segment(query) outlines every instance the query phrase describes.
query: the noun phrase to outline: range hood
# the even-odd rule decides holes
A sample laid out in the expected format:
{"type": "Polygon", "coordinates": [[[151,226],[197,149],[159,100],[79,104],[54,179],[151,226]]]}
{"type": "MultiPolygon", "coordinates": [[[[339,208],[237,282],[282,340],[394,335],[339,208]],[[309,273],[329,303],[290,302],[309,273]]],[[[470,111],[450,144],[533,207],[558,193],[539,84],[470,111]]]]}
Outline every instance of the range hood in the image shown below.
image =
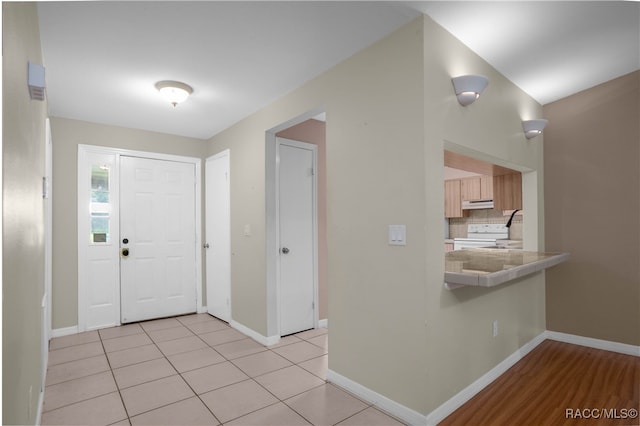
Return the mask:
{"type": "Polygon", "coordinates": [[[494,204],[493,200],[479,200],[475,201],[463,201],[462,204],[462,208],[463,210],[486,209],[492,209],[494,208],[494,204]]]}

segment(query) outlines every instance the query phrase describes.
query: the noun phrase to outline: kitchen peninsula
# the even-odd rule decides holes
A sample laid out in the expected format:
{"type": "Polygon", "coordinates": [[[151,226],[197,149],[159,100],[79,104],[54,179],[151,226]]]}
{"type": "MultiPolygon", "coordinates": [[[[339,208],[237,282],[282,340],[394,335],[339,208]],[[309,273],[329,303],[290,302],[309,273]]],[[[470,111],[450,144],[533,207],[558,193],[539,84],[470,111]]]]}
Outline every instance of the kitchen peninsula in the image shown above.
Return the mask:
{"type": "Polygon", "coordinates": [[[568,260],[569,253],[545,253],[520,250],[495,248],[472,248],[445,253],[445,287],[450,290],[465,286],[493,287],[536,272],[552,267],[568,260]]]}

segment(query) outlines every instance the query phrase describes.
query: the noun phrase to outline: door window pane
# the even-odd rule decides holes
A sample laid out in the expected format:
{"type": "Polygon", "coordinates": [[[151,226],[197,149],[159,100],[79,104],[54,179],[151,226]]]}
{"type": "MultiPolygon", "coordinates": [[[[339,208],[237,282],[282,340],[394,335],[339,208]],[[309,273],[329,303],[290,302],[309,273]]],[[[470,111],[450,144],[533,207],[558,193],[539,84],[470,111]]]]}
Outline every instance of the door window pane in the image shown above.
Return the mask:
{"type": "Polygon", "coordinates": [[[91,192],[90,197],[91,233],[90,238],[92,243],[108,243],[110,239],[110,217],[111,209],[109,188],[110,186],[110,171],[107,166],[93,165],[91,171],[91,192]]]}
{"type": "Polygon", "coordinates": [[[110,220],[109,216],[92,215],[91,220],[91,238],[93,243],[107,243],[109,239],[109,224],[110,220]]]}
{"type": "Polygon", "coordinates": [[[91,203],[109,203],[109,171],[108,167],[104,166],[95,166],[95,164],[92,168],[91,181],[91,203]]]}

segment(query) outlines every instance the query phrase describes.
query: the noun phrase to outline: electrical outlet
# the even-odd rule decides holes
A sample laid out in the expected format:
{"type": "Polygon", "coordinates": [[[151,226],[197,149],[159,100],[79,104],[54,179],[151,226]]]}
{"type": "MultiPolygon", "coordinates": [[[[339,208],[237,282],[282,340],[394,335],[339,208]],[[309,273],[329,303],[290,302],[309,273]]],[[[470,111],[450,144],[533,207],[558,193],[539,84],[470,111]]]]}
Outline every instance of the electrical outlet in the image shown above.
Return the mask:
{"type": "Polygon", "coordinates": [[[492,324],[492,329],[493,337],[497,337],[498,335],[498,321],[496,320],[494,320],[492,324]]]}

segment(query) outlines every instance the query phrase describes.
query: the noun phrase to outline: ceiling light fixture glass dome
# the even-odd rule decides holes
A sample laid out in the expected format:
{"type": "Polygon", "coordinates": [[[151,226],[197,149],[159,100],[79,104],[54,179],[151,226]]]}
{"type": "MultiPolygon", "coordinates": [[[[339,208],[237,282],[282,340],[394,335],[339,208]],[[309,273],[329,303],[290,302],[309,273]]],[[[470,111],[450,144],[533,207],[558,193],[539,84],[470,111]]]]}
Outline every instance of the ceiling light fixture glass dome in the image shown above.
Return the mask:
{"type": "Polygon", "coordinates": [[[176,81],[165,80],[165,81],[156,82],[155,87],[165,99],[175,107],[179,103],[183,102],[187,99],[189,95],[193,93],[193,88],[190,86],[184,83],[176,81]]]}

